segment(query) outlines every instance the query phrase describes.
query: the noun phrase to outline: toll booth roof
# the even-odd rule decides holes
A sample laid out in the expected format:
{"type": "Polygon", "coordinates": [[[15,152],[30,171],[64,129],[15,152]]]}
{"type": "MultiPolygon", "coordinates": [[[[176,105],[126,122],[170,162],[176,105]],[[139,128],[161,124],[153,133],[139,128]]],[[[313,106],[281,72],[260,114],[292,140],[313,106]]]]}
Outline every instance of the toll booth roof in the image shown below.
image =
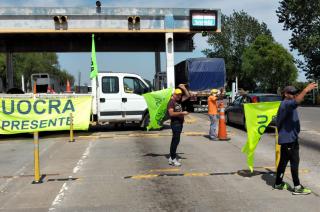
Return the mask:
{"type": "MultiPolygon", "coordinates": [[[[126,7],[128,8],[120,7],[101,7],[100,13],[97,13],[97,7],[0,7],[0,16],[9,15],[57,15],[61,14],[78,15],[116,15],[114,16],[123,15],[133,15],[164,16],[168,15],[179,16],[189,16],[190,8],[146,8],[126,7]]],[[[200,10],[204,8],[202,8],[195,8],[200,10]]],[[[208,10],[209,8],[204,9],[208,10]]]]}
{"type": "MultiPolygon", "coordinates": [[[[0,52],[12,51],[14,52],[35,51],[70,52],[83,52],[91,50],[91,34],[95,32],[96,38],[96,51],[107,51],[134,52],[141,51],[145,52],[150,51],[165,51],[165,33],[174,33],[174,51],[186,52],[194,50],[192,38],[197,31],[190,30],[190,11],[194,9],[184,8],[125,8],[95,7],[59,7],[55,8],[43,7],[31,8],[33,7],[24,8],[2,7],[0,10],[0,52]]],[[[216,9],[217,13],[218,30],[220,30],[220,23],[221,11],[216,9]]],[[[206,12],[209,9],[195,9],[197,10],[206,12]]]]}

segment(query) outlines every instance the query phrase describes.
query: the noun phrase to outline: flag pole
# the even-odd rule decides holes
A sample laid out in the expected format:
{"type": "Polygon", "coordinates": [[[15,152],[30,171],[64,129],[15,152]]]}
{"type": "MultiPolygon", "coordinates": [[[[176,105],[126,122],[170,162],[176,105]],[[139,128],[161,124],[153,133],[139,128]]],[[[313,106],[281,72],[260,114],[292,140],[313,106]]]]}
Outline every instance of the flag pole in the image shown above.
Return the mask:
{"type": "Polygon", "coordinates": [[[280,145],[278,144],[278,140],[279,136],[277,127],[275,127],[275,172],[277,169],[279,164],[280,158],[280,145]]]}
{"type": "Polygon", "coordinates": [[[97,93],[98,83],[97,77],[98,75],[98,69],[96,59],[95,43],[94,34],[92,34],[92,43],[91,60],[91,69],[90,76],[92,88],[93,101],[93,105],[92,110],[93,114],[97,114],[98,108],[97,109],[98,105],[97,102],[98,96],[97,98],[98,91],[97,93]]]}

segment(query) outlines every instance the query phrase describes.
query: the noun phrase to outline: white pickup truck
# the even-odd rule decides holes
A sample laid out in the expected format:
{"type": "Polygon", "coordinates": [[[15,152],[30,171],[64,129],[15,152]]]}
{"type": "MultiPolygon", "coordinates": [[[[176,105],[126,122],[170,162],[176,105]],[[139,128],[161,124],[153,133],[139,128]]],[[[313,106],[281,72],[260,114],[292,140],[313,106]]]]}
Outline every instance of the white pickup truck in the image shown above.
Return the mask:
{"type": "Polygon", "coordinates": [[[93,102],[92,109],[94,121],[101,123],[126,123],[131,122],[140,123],[140,127],[145,127],[149,122],[149,115],[147,105],[142,94],[152,91],[149,86],[139,75],[126,73],[101,72],[98,75],[97,79],[92,80],[92,88],[93,102]]]}

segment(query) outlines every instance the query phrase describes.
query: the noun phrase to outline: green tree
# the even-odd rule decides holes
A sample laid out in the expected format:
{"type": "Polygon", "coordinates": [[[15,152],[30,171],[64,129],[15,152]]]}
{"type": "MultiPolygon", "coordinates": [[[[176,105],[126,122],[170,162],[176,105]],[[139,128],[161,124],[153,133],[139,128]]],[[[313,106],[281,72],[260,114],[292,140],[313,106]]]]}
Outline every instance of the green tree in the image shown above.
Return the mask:
{"type": "Polygon", "coordinates": [[[2,80],[3,85],[5,85],[6,69],[5,63],[5,59],[4,54],[0,54],[0,80],[2,80]]]}
{"type": "Polygon", "coordinates": [[[256,39],[250,46],[245,49],[242,58],[242,69],[246,77],[251,79],[255,82],[254,85],[259,90],[265,92],[269,92],[276,93],[278,88],[282,88],[293,83],[296,79],[298,75],[297,69],[294,63],[294,59],[292,55],[281,45],[275,42],[272,37],[265,35],[259,35],[256,39]]]}
{"type": "Polygon", "coordinates": [[[202,52],[208,57],[217,57],[225,59],[227,75],[227,79],[229,88],[237,76],[239,80],[239,87],[246,89],[252,89],[253,82],[250,78],[246,78],[241,68],[242,60],[241,62],[241,57],[245,48],[251,44],[255,40],[257,36],[263,34],[271,36],[271,31],[266,27],[268,26],[264,23],[259,24],[258,20],[253,17],[249,16],[246,12],[242,11],[238,12],[234,12],[230,16],[222,15],[222,26],[221,33],[209,33],[207,42],[213,48],[209,49],[206,49],[202,52]]]}
{"type": "MultiPolygon", "coordinates": [[[[72,84],[74,81],[74,77],[66,72],[65,70],[61,70],[58,62],[58,58],[56,53],[14,53],[13,56],[14,81],[15,87],[21,87],[21,76],[24,75],[25,81],[29,83],[30,87],[31,74],[38,73],[48,73],[53,76],[54,76],[61,81],[62,85],[66,85],[67,78],[72,84]]],[[[5,84],[6,74],[6,58],[4,54],[0,54],[0,76],[5,84]]]]}
{"type": "Polygon", "coordinates": [[[320,78],[320,11],[320,0],[282,0],[278,9],[277,14],[279,18],[279,22],[284,24],[284,30],[292,30],[292,36],[290,40],[290,47],[293,49],[297,49],[300,55],[304,56],[306,62],[299,61],[299,65],[306,73],[306,77],[310,79],[320,78]]]}

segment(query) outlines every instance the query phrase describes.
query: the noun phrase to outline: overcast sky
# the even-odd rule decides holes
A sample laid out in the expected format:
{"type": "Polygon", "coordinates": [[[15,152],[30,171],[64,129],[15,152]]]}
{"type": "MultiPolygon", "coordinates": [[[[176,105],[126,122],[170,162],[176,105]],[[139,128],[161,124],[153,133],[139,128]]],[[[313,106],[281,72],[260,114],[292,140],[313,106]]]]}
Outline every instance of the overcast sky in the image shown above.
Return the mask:
{"type": "MultiPolygon", "coordinates": [[[[238,11],[242,10],[246,12],[251,16],[255,17],[260,22],[265,22],[272,33],[276,41],[283,45],[285,48],[290,49],[288,44],[290,37],[290,32],[282,30],[283,25],[278,23],[276,11],[279,5],[279,0],[243,0],[239,1],[229,0],[162,0],[155,1],[151,0],[101,0],[102,7],[149,7],[172,8],[216,8],[221,9],[222,13],[229,15],[234,11],[238,11]]],[[[118,71],[136,73],[141,75],[147,79],[152,80],[153,78],[155,69],[154,64],[154,53],[97,53],[98,70],[111,71],[118,71]],[[121,62],[126,58],[126,63],[121,62]]],[[[82,84],[89,81],[90,61],[90,53],[58,53],[59,59],[61,67],[74,75],[77,80],[80,71],[82,84]]],[[[0,0],[0,7],[6,6],[21,7],[94,7],[96,0],[47,0],[43,1],[39,0],[0,0]]],[[[175,64],[187,58],[204,56],[200,51],[208,47],[206,39],[199,35],[195,35],[195,40],[196,50],[191,53],[175,53],[175,64]]],[[[305,80],[304,73],[299,73],[299,80],[305,80]]],[[[162,58],[162,71],[165,71],[163,55],[162,58]]],[[[296,53],[292,54],[296,57],[296,53]]]]}

